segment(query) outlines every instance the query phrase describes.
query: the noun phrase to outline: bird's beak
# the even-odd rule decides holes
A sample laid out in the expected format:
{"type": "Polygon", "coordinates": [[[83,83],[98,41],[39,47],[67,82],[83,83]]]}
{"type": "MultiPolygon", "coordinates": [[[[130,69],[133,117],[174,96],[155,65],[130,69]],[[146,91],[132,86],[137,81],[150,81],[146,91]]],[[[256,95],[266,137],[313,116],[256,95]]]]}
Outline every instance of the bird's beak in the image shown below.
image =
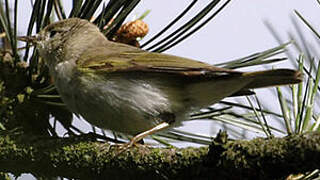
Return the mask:
{"type": "Polygon", "coordinates": [[[33,44],[36,44],[37,42],[37,38],[38,40],[37,36],[21,36],[17,37],[18,40],[26,42],[33,44]]]}

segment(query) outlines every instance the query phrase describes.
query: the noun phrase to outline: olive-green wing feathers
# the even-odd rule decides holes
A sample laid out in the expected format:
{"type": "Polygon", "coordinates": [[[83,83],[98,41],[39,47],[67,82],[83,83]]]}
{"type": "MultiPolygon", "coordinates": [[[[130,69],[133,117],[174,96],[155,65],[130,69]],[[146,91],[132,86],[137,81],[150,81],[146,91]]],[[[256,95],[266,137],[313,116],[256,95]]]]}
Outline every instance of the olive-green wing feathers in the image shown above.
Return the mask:
{"type": "Polygon", "coordinates": [[[240,72],[222,68],[215,67],[205,63],[185,58],[164,54],[147,52],[148,51],[136,51],[116,53],[109,53],[105,49],[101,49],[101,51],[97,51],[94,53],[90,51],[84,55],[81,56],[77,62],[78,67],[84,71],[88,70],[88,71],[92,70],[112,73],[113,72],[128,72],[132,71],[149,72],[154,72],[171,73],[183,75],[188,76],[209,75],[213,76],[217,75],[234,74],[241,75],[240,72]]]}
{"type": "Polygon", "coordinates": [[[206,80],[218,80],[217,78],[223,79],[228,78],[246,78],[248,83],[243,89],[245,93],[247,88],[248,89],[264,87],[298,83],[302,81],[302,73],[296,70],[284,69],[279,69],[251,72],[243,72],[217,67],[201,62],[185,58],[164,54],[149,52],[137,49],[132,49],[129,51],[125,51],[114,53],[108,49],[104,48],[99,49],[95,48],[95,51],[88,51],[78,59],[77,64],[78,68],[82,71],[92,71],[105,73],[128,72],[148,72],[152,73],[155,72],[175,74],[185,77],[194,77],[206,80]]]}

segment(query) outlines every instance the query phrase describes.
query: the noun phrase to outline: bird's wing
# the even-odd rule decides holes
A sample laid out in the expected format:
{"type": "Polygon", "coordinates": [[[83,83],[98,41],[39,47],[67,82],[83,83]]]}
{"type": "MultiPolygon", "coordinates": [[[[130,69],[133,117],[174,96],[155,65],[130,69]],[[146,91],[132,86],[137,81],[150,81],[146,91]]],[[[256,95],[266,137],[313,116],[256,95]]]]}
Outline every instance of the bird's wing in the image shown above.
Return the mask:
{"type": "Polygon", "coordinates": [[[84,71],[89,71],[94,70],[97,72],[107,72],[111,73],[118,72],[156,72],[176,74],[184,76],[193,76],[214,77],[219,76],[234,75],[239,76],[243,73],[236,71],[217,67],[201,62],[185,58],[159,53],[154,53],[140,50],[114,53],[110,52],[110,50],[103,48],[101,50],[89,51],[89,50],[81,56],[77,62],[79,68],[84,71]]]}
{"type": "Polygon", "coordinates": [[[79,71],[91,71],[105,73],[139,72],[168,74],[173,74],[190,79],[198,80],[200,79],[205,81],[215,79],[233,80],[234,82],[238,82],[240,80],[245,80],[246,82],[243,88],[233,94],[234,96],[241,95],[249,95],[254,93],[248,90],[250,89],[298,83],[302,81],[303,77],[301,72],[289,69],[276,69],[263,71],[249,72],[243,72],[217,67],[201,62],[190,59],[164,54],[149,52],[134,48],[127,51],[121,51],[117,53],[113,53],[115,49],[110,50],[104,47],[100,47],[101,49],[97,48],[93,51],[89,49],[87,52],[78,58],[77,64],[79,71]]]}

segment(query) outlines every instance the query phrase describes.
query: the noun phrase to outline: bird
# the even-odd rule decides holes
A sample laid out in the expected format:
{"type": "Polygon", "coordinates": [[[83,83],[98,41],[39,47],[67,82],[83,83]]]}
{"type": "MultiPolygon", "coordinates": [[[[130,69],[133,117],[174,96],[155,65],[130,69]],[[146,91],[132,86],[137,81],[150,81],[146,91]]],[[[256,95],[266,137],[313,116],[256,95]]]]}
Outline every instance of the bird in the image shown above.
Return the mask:
{"type": "Polygon", "coordinates": [[[97,127],[127,134],[134,137],[126,144],[130,147],[147,136],[159,131],[179,126],[189,117],[191,113],[214,104],[227,97],[234,96],[249,95],[253,93],[251,89],[300,83],[303,78],[302,72],[291,69],[277,69],[249,72],[245,72],[224,68],[216,67],[207,63],[187,58],[161,53],[151,52],[132,46],[108,40],[98,27],[85,19],[71,18],[51,23],[34,36],[25,37],[25,41],[34,43],[40,55],[45,61],[54,80],[55,86],[63,101],[71,112],[81,116],[88,122],[97,127]]]}

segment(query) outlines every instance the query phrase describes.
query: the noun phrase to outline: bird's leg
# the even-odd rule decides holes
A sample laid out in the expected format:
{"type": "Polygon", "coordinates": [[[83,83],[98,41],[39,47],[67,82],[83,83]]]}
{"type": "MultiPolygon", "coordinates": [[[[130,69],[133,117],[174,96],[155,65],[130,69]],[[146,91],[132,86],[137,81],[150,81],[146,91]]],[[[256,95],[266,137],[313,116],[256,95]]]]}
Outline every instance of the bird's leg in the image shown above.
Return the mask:
{"type": "Polygon", "coordinates": [[[158,125],[149,130],[148,130],[137,135],[132,138],[128,143],[120,145],[120,151],[116,154],[120,154],[133,146],[141,140],[147,136],[159,131],[160,131],[169,127],[171,125],[167,122],[163,122],[158,125]]]}
{"type": "Polygon", "coordinates": [[[166,121],[164,121],[156,126],[135,136],[129,142],[125,144],[121,145],[121,149],[119,153],[117,154],[119,154],[130,148],[135,145],[140,141],[147,136],[162,130],[168,128],[170,125],[171,124],[175,122],[175,115],[172,113],[166,112],[164,112],[160,114],[158,118],[166,121]]]}
{"type": "Polygon", "coordinates": [[[130,148],[131,147],[141,140],[147,136],[159,131],[160,131],[169,127],[171,125],[167,122],[163,122],[151,129],[141,133],[135,136],[131,139],[129,143],[126,144],[127,148],[130,148]]]}

